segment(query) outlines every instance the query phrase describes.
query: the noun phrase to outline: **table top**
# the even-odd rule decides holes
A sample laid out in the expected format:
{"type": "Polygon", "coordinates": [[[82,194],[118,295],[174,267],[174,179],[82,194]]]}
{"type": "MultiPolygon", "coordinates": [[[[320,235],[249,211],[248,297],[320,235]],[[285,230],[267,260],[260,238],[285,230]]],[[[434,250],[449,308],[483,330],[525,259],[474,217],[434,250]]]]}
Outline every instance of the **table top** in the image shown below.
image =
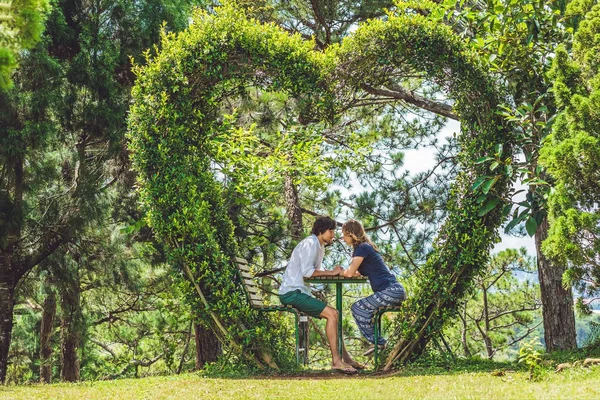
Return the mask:
{"type": "Polygon", "coordinates": [[[304,278],[304,282],[321,283],[356,283],[360,284],[368,282],[367,277],[363,276],[355,277],[349,277],[351,278],[341,276],[320,276],[316,277],[304,278]]]}

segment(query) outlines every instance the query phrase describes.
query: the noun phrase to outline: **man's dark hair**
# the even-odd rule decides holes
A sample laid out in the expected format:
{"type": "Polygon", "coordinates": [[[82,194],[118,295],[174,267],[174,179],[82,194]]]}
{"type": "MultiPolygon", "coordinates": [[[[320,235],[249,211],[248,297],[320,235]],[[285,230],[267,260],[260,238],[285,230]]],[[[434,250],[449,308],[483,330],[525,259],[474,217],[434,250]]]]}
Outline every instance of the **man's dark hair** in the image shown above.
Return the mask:
{"type": "Polygon", "coordinates": [[[312,231],[312,235],[313,234],[317,236],[331,229],[335,229],[337,225],[335,221],[329,217],[325,217],[321,216],[316,219],[313,225],[312,231]]]}

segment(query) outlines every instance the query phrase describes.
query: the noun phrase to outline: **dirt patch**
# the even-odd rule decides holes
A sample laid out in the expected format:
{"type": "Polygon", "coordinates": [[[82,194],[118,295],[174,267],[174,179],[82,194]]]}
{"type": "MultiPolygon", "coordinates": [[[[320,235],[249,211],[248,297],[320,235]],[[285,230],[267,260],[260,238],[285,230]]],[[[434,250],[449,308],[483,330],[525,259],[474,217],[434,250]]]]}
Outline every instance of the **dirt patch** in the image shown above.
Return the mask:
{"type": "Polygon", "coordinates": [[[244,379],[269,380],[304,380],[308,379],[315,380],[350,379],[371,379],[386,378],[394,376],[402,375],[403,370],[397,370],[385,372],[361,371],[357,374],[353,375],[347,375],[331,370],[311,370],[309,371],[303,371],[298,373],[274,375],[260,375],[248,377],[244,379]]]}

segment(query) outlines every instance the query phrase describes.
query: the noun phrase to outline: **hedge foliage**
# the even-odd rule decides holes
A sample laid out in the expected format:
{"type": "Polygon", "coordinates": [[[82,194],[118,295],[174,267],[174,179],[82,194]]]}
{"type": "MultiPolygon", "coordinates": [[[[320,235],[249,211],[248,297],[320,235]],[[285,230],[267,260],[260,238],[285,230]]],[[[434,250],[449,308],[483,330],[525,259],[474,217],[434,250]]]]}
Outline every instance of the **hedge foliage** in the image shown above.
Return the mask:
{"type": "MultiPolygon", "coordinates": [[[[494,83],[461,41],[446,27],[403,9],[383,20],[374,20],[362,25],[340,45],[318,53],[313,43],[288,34],[273,25],[260,24],[231,7],[222,7],[213,15],[197,12],[189,29],[181,34],[165,34],[160,51],[136,69],[138,80],[133,92],[134,101],[129,122],[132,157],[139,176],[140,189],[150,224],[158,238],[169,244],[170,262],[178,267],[189,266],[212,311],[225,324],[230,339],[253,354],[268,348],[278,362],[291,359],[281,341],[288,335],[274,317],[266,319],[248,307],[231,261],[237,255],[232,224],[223,203],[221,178],[210,169],[216,153],[212,141],[226,133],[226,124],[218,112],[221,100],[247,86],[259,87],[266,91],[283,91],[297,101],[304,121],[327,122],[334,124],[363,83],[374,85],[385,83],[391,73],[421,74],[447,92],[462,123],[462,131],[458,139],[461,149],[458,159],[462,170],[452,188],[449,219],[445,221],[426,265],[422,268],[417,287],[412,288],[404,321],[394,332],[397,343],[390,356],[388,367],[419,352],[432,334],[439,330],[469,289],[474,275],[485,266],[490,249],[498,239],[497,229],[502,221],[502,204],[510,183],[507,177],[483,184],[477,179],[488,171],[487,157],[501,153],[503,157],[512,157],[512,140],[503,120],[496,112],[497,105],[503,101],[494,83]]],[[[214,327],[214,318],[202,307],[192,286],[187,284],[188,300],[195,305],[203,321],[214,327]]]]}

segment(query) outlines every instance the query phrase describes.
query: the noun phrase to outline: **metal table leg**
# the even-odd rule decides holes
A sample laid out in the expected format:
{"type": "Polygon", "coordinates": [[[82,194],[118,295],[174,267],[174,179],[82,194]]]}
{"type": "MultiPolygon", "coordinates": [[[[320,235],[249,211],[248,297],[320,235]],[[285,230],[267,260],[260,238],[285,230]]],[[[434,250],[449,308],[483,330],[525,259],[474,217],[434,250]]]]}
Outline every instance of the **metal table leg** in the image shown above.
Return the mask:
{"type": "Polygon", "coordinates": [[[343,356],[343,344],[342,321],[342,283],[337,281],[336,286],[336,307],[338,311],[339,316],[338,317],[338,350],[341,357],[343,356]]]}

